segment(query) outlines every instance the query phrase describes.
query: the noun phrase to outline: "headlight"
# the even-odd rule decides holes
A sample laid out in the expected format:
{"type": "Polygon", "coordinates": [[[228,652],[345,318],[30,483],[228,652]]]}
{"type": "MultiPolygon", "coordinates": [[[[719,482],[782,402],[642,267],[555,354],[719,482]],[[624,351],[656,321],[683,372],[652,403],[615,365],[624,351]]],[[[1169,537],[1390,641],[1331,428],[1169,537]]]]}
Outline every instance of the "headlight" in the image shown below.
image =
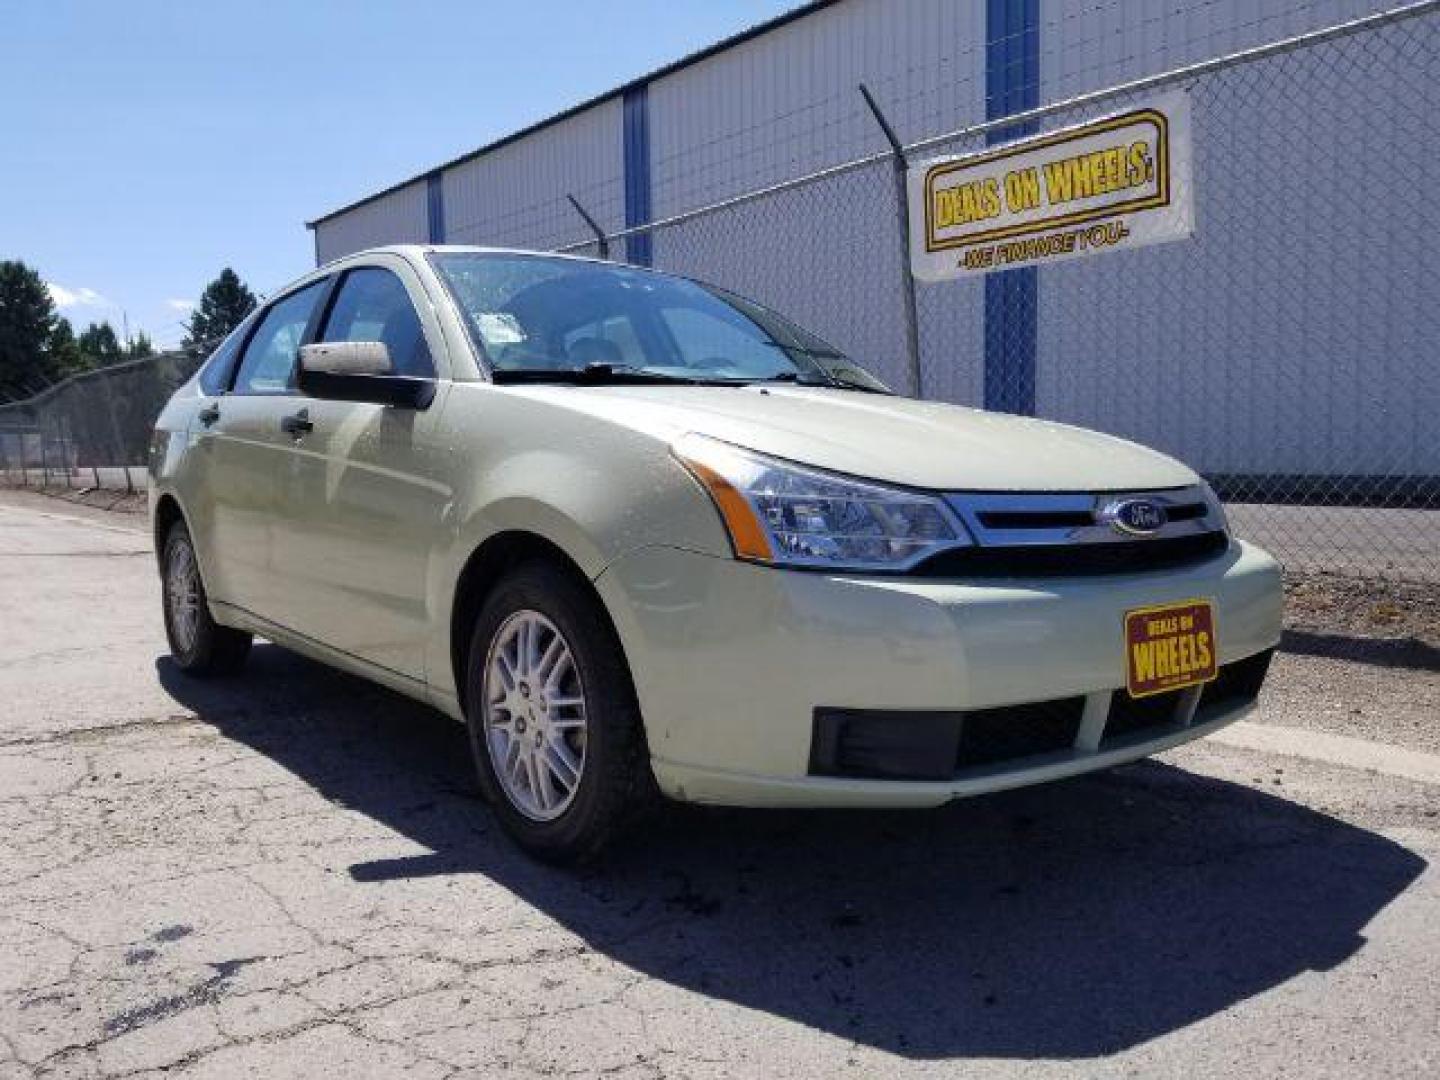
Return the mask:
{"type": "Polygon", "coordinates": [[[940,499],[924,494],[848,479],[772,459],[693,433],[682,438],[672,448],[676,456],[709,492],[728,530],[737,558],[780,565],[866,570],[902,570],[943,549],[970,545],[970,540],[962,525],[940,499]]]}

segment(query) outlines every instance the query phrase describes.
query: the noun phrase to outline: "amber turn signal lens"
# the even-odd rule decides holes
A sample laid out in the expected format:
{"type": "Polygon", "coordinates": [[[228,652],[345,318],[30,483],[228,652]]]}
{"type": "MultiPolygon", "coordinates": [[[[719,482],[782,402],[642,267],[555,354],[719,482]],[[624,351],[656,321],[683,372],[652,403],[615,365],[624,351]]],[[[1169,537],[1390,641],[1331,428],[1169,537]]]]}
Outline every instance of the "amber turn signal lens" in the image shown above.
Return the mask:
{"type": "Polygon", "coordinates": [[[720,513],[729,533],[736,555],[741,558],[769,562],[773,556],[765,530],[745,496],[713,468],[688,456],[678,455],[681,461],[706,488],[720,513]]]}

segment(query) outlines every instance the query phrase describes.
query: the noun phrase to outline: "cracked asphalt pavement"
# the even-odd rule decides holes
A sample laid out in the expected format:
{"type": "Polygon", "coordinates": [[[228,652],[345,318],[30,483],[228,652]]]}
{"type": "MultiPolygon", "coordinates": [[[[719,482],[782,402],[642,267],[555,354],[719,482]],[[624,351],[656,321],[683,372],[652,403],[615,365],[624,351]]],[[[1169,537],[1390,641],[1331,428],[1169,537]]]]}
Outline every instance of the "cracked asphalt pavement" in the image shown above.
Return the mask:
{"type": "Polygon", "coordinates": [[[242,678],[200,684],[166,662],[156,575],[143,520],[0,494],[0,1077],[406,1077],[607,1075],[618,1077],[1157,1075],[1435,1076],[1440,1069],[1440,787],[1430,783],[1436,671],[1392,666],[1325,657],[1282,655],[1273,676],[1284,683],[1254,717],[1294,752],[1270,753],[1212,740],[1110,773],[915,813],[790,813],[669,809],[604,865],[576,873],[536,866],[510,848],[473,792],[463,735],[451,721],[400,697],[261,643],[242,678]],[[1410,779],[1352,766],[1305,751],[1310,729],[1409,746],[1410,779]],[[1310,678],[1327,689],[1312,701],[1301,689],[1310,678]]]}

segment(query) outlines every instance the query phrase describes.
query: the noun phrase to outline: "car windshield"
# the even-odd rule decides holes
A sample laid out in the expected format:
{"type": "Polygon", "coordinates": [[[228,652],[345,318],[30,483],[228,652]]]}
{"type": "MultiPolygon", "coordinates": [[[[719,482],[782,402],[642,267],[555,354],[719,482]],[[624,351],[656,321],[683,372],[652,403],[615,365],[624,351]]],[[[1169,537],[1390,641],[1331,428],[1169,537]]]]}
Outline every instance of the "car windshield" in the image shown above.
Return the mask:
{"type": "Polygon", "coordinates": [[[431,259],[446,282],[497,381],[573,378],[578,373],[641,377],[650,380],[740,384],[759,381],[787,381],[885,392],[885,386],[823,341],[763,307],[713,287],[649,271],[582,260],[516,254],[440,252],[431,259]]]}

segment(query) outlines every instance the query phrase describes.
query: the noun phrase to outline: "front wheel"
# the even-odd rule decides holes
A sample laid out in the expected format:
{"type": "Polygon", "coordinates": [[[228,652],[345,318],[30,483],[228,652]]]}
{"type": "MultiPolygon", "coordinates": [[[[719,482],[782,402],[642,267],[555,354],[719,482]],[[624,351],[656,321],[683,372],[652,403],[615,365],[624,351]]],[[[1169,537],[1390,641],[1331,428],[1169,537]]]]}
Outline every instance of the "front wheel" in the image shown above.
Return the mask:
{"type": "Polygon", "coordinates": [[[177,521],[166,534],[161,561],[165,627],[172,657],[182,671],[199,676],[230,674],[243,666],[252,644],[252,636],[248,633],[220,625],[211,616],[192,539],[183,521],[177,521]]]}
{"type": "Polygon", "coordinates": [[[525,850],[548,861],[571,862],[595,856],[613,837],[648,789],[649,767],[634,690],[619,642],[599,603],[581,581],[558,567],[539,562],[525,565],[506,576],[491,593],[476,620],[469,651],[467,675],[467,723],[479,778],[505,831],[525,850]]]}

